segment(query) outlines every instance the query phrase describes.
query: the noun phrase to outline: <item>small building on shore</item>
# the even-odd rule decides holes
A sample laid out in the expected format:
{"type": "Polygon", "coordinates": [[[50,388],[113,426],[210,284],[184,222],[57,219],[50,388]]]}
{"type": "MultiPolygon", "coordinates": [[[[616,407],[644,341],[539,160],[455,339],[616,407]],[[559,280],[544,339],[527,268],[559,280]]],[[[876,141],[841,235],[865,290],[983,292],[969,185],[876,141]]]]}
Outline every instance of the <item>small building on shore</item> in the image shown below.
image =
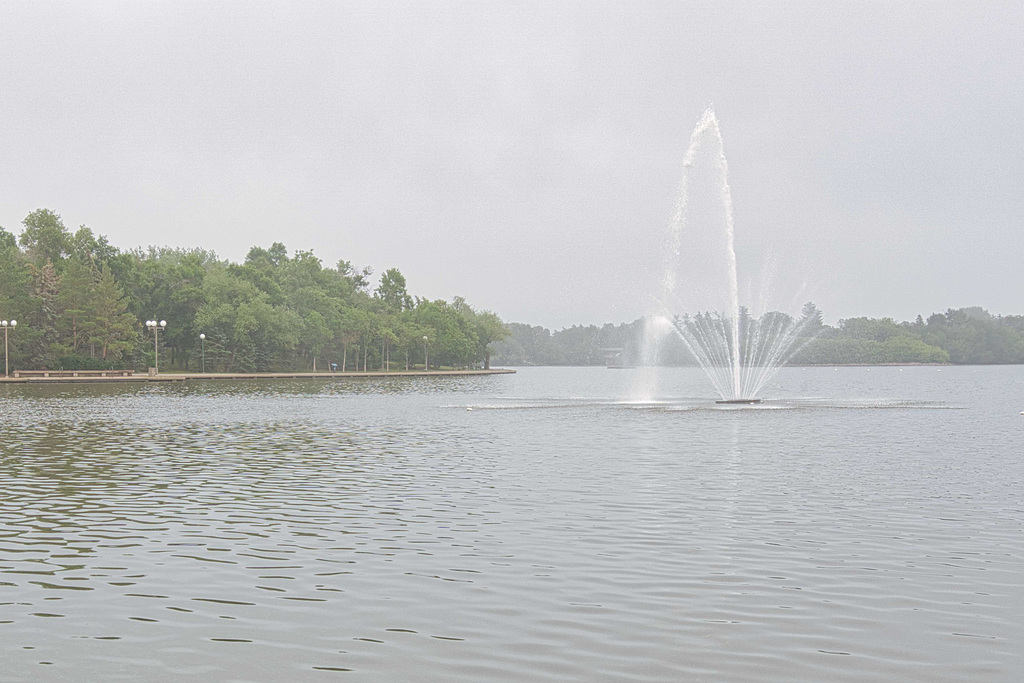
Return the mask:
{"type": "Polygon", "coordinates": [[[623,359],[623,348],[619,347],[617,348],[603,348],[599,350],[604,354],[605,362],[607,368],[625,368],[630,366],[625,365],[623,359]]]}

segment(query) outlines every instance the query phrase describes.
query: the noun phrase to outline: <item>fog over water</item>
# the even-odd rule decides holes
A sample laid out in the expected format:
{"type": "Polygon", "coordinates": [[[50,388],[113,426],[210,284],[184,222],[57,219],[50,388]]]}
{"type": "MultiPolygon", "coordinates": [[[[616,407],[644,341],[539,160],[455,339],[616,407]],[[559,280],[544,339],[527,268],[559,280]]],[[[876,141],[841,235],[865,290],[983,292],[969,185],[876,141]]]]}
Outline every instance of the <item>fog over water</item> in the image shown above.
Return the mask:
{"type": "Polygon", "coordinates": [[[632,320],[645,312],[677,190],[689,133],[706,105],[716,105],[729,157],[740,267],[771,257],[778,288],[784,295],[801,287],[833,320],[856,315],[911,317],[951,307],[982,305],[996,313],[1020,313],[1024,156],[1024,62],[1018,58],[1024,7],[1018,3],[854,3],[823,8],[819,3],[398,3],[4,3],[0,30],[0,225],[15,233],[30,210],[55,209],[72,229],[85,223],[120,247],[154,244],[202,246],[239,261],[251,245],[283,241],[292,249],[313,249],[330,265],[340,257],[380,271],[397,265],[415,292],[435,298],[459,295],[508,319],[552,326],[632,320]]]}

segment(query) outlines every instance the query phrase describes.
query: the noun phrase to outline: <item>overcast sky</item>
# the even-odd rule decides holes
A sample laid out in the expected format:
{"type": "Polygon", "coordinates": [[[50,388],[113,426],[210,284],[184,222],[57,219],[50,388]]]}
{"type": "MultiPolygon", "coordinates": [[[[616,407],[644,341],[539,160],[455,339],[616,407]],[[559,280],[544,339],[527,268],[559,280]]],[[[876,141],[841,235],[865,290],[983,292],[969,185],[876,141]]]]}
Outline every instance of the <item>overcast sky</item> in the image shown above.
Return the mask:
{"type": "Polygon", "coordinates": [[[717,109],[729,161],[740,266],[771,251],[780,290],[804,289],[830,320],[861,315],[907,319],[952,307],[981,305],[996,313],[1024,313],[1024,2],[666,3],[511,3],[76,2],[64,4],[0,0],[0,226],[19,234],[26,214],[41,206],[59,212],[70,229],[85,224],[123,249],[140,245],[203,246],[230,260],[242,260],[250,246],[282,241],[292,250],[311,249],[330,266],[342,258],[376,270],[400,267],[412,293],[437,299],[458,295],[507,319],[559,328],[570,324],[632,321],[649,307],[691,130],[709,103],[717,109]]]}

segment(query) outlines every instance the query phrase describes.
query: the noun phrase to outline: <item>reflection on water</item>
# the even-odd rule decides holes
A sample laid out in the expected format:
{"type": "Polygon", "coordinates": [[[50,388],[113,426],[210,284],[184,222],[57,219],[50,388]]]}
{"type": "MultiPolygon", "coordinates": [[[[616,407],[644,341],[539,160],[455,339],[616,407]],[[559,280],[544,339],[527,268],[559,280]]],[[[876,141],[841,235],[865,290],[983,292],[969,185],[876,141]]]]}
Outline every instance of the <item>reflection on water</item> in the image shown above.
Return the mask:
{"type": "Polygon", "coordinates": [[[216,680],[285,680],[347,675],[398,680],[530,680],[534,679],[725,680],[1012,680],[1024,674],[1021,506],[1020,409],[1007,410],[1024,376],[1019,369],[910,368],[900,374],[851,368],[838,372],[785,370],[766,405],[722,408],[702,397],[699,378],[666,369],[659,400],[629,403],[627,377],[601,370],[528,369],[515,376],[335,382],[203,383],[173,386],[0,386],[0,648],[6,680],[130,680],[206,676],[216,680]]]}

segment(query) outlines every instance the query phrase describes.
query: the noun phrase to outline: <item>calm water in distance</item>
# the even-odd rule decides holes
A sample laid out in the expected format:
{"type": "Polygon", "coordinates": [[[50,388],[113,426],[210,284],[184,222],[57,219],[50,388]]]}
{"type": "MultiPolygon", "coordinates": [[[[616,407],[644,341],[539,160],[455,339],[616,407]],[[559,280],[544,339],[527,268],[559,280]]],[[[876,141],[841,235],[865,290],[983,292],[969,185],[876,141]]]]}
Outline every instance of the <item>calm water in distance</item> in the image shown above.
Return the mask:
{"type": "Polygon", "coordinates": [[[1024,367],[915,367],[911,368],[785,368],[763,394],[771,400],[757,407],[717,407],[705,378],[695,369],[525,368],[513,376],[134,385],[0,386],[0,680],[283,680],[1024,681],[1024,367]]]}

